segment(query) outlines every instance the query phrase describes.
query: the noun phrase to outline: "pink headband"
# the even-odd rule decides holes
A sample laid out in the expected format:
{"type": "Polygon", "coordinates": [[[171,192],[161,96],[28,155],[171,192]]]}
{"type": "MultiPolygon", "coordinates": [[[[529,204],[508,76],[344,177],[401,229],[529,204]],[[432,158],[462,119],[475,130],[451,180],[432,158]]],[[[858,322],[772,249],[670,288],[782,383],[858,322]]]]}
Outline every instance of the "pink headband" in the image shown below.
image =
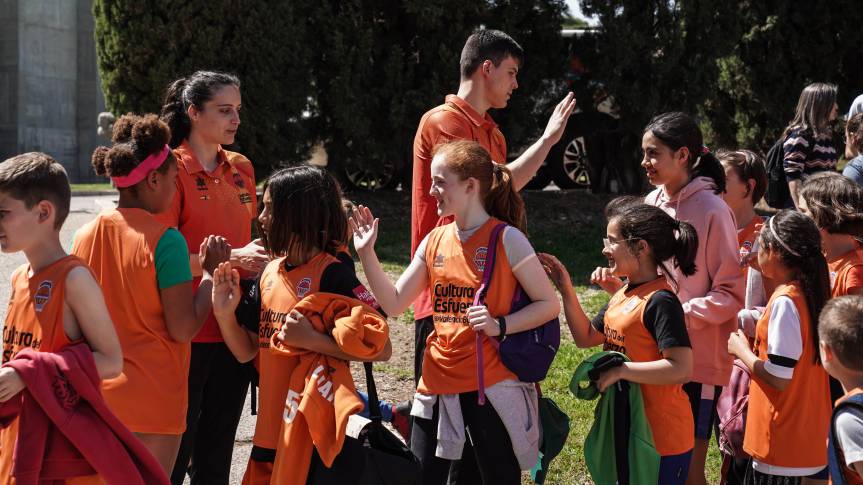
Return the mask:
{"type": "Polygon", "coordinates": [[[127,175],[119,177],[110,177],[117,188],[124,188],[133,186],[145,179],[148,174],[153,170],[158,169],[167,159],[170,152],[170,147],[166,144],[160,152],[152,154],[145,159],[127,175]]]}

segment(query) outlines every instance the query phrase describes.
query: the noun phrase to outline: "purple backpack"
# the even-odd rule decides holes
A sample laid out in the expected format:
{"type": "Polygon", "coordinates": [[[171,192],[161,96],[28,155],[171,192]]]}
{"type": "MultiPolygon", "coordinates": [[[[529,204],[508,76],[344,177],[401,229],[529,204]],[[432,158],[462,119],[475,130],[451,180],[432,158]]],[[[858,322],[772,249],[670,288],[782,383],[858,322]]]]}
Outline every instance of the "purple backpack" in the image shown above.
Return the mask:
{"type": "MultiPolygon", "coordinates": [[[[560,345],[560,327],[559,318],[555,318],[535,328],[522,332],[507,335],[502,343],[495,338],[490,338],[481,332],[476,332],[476,349],[479,404],[483,404],[485,400],[484,389],[484,374],[482,340],[486,337],[498,349],[503,364],[523,382],[539,382],[545,378],[560,345]]],[[[484,304],[486,294],[490,286],[495,260],[498,238],[507,225],[502,223],[492,229],[481,283],[473,302],[475,306],[484,304]]],[[[509,315],[527,306],[531,301],[520,285],[517,284],[510,307],[509,315]]]]}
{"type": "Polygon", "coordinates": [[[718,435],[719,447],[723,454],[739,460],[750,457],[743,449],[743,441],[746,424],[746,419],[748,408],[750,377],[749,369],[737,358],[733,363],[729,384],[722,392],[717,402],[717,414],[719,418],[719,431],[718,435]]]}

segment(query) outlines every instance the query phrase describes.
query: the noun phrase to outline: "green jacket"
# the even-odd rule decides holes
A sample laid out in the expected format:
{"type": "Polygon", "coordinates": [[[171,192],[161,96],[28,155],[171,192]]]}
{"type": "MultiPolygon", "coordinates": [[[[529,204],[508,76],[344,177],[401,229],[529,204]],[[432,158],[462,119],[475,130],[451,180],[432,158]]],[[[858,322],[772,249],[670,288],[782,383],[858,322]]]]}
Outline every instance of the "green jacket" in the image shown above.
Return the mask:
{"type": "MultiPolygon", "coordinates": [[[[603,392],[594,412],[594,422],[585,441],[584,450],[587,467],[596,485],[656,485],[658,481],[660,456],[655,448],[651,429],[646,417],[639,385],[625,381],[620,381],[603,392]],[[618,459],[625,455],[626,459],[618,459]]],[[[616,352],[599,352],[585,359],[577,368],[570,383],[570,389],[579,399],[592,400],[600,394],[590,375],[596,364],[600,367],[610,359],[622,362],[630,360],[624,355],[616,352]]],[[[598,372],[594,371],[594,378],[598,377],[598,372]]]]}

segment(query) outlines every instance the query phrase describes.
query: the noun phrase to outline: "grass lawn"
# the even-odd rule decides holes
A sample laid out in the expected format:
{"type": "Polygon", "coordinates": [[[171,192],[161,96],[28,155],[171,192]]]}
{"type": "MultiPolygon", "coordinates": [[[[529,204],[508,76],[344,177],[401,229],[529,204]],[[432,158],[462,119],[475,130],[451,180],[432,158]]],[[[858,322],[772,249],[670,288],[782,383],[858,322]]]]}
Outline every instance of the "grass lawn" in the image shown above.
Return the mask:
{"type": "Polygon", "coordinates": [[[73,195],[77,193],[83,192],[98,191],[111,191],[115,190],[110,183],[76,183],[71,185],[71,190],[73,195]]]}
{"type": "MultiPolygon", "coordinates": [[[[589,286],[589,276],[593,269],[605,262],[600,252],[605,231],[605,222],[601,212],[608,199],[579,191],[563,192],[530,192],[525,194],[528,217],[528,234],[537,251],[554,254],[566,265],[576,286],[580,301],[589,316],[594,315],[608,300],[608,295],[596,287],[589,286]]],[[[553,463],[546,484],[591,483],[584,461],[582,445],[593,422],[593,411],[597,401],[579,401],[568,390],[569,381],[576,367],[584,358],[600,349],[578,349],[572,341],[568,330],[564,324],[562,345],[547,379],[543,383],[543,393],[553,399],[571,418],[572,427],[565,448],[553,463]]],[[[354,202],[370,206],[376,216],[381,218],[381,229],[377,244],[378,255],[388,272],[398,274],[409,264],[410,234],[409,193],[389,193],[381,194],[353,193],[348,195],[354,202]]],[[[718,483],[720,464],[715,442],[712,442],[708,463],[708,483],[718,483]]],[[[385,372],[412,375],[412,369],[392,369],[383,365],[377,367],[385,372]]],[[[409,310],[401,319],[406,323],[413,322],[413,314],[409,310]]]]}

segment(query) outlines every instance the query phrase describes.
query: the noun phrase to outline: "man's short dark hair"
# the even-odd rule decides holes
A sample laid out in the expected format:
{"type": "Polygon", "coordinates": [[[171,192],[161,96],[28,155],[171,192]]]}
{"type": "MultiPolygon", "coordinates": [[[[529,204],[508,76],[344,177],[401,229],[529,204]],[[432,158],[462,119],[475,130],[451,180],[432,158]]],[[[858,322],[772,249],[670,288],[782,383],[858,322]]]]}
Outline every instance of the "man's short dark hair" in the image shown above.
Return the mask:
{"type": "Polygon", "coordinates": [[[0,192],[5,192],[15,199],[23,201],[26,207],[30,209],[43,200],[51,202],[55,207],[55,229],[60,229],[69,212],[71,195],[71,189],[67,175],[62,165],[48,155],[40,152],[30,152],[11,157],[0,164],[0,192]]]}
{"type": "Polygon", "coordinates": [[[474,32],[467,40],[462,51],[460,61],[460,74],[463,79],[470,77],[482,64],[486,60],[490,60],[496,67],[509,56],[517,60],[520,65],[523,61],[524,53],[522,48],[514,39],[504,32],[497,30],[482,29],[474,32]]]}

